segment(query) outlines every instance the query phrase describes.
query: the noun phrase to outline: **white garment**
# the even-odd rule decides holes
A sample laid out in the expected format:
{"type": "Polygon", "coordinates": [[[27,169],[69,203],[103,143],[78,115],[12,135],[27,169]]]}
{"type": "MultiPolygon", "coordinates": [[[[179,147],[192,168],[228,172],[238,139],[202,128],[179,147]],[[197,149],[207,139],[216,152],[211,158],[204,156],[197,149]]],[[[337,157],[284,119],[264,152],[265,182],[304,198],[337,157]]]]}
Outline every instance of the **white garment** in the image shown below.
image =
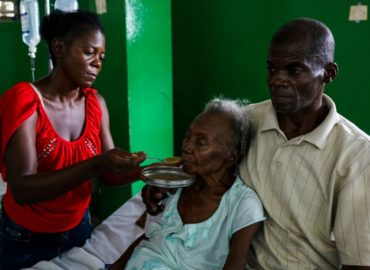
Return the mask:
{"type": "Polygon", "coordinates": [[[175,195],[170,195],[165,204],[166,206],[162,215],[154,216],[149,216],[145,230],[148,240],[143,240],[135,249],[131,257],[126,266],[125,270],[139,270],[180,269],[182,270],[191,269],[195,270],[222,269],[229,253],[230,243],[233,236],[236,232],[248,226],[265,220],[262,204],[254,191],[248,188],[238,177],[232,186],[224,193],[217,209],[210,217],[203,221],[198,223],[184,224],[178,210],[178,201],[181,196],[182,189],[178,189],[175,195]]]}

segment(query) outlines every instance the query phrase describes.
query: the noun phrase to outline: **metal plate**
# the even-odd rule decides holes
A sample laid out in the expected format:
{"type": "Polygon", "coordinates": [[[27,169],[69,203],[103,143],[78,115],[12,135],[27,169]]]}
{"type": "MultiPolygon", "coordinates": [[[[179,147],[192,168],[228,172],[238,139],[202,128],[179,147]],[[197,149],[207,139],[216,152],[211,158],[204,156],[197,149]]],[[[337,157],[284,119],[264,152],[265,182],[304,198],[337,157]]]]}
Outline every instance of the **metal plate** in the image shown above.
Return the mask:
{"type": "Polygon", "coordinates": [[[151,167],[148,167],[142,170],[142,175],[145,182],[149,185],[160,187],[169,188],[174,188],[185,187],[191,185],[196,180],[194,176],[188,174],[178,167],[168,166],[155,166],[151,167]]]}

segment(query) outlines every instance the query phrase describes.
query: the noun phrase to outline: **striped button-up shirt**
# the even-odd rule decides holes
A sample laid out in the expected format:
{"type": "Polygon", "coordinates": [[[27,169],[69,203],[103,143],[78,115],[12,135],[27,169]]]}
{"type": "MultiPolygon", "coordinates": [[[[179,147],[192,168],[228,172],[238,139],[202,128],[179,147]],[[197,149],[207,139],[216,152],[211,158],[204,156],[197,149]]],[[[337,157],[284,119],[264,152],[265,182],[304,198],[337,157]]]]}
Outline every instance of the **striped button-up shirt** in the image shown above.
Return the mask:
{"type": "Polygon", "coordinates": [[[269,100],[249,106],[255,132],[247,158],[240,164],[240,174],[242,179],[257,192],[265,208],[267,219],[253,242],[252,257],[249,261],[252,269],[338,269],[341,264],[350,265],[370,265],[370,140],[368,135],[336,112],[335,103],[327,96],[323,96],[330,109],[328,116],[316,129],[304,135],[288,140],[278,125],[275,112],[269,100]]]}

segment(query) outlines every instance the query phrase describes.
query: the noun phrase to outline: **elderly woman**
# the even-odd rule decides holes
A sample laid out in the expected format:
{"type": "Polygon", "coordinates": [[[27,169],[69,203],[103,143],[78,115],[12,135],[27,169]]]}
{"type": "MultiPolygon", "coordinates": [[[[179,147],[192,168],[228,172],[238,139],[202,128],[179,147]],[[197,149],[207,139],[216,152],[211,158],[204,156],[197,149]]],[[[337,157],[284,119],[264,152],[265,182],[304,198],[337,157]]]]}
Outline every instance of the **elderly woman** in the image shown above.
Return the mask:
{"type": "Polygon", "coordinates": [[[189,187],[178,189],[175,194],[169,196],[165,202],[166,206],[162,216],[149,216],[144,236],[136,241],[137,246],[126,265],[126,252],[110,269],[120,269],[125,266],[129,269],[244,269],[247,262],[247,255],[250,244],[261,222],[265,219],[262,206],[255,192],[246,186],[235,173],[239,161],[246,152],[246,147],[248,143],[248,118],[242,104],[236,101],[215,99],[208,103],[204,111],[198,115],[190,126],[183,141],[182,154],[183,170],[196,176],[197,181],[189,187]]]}

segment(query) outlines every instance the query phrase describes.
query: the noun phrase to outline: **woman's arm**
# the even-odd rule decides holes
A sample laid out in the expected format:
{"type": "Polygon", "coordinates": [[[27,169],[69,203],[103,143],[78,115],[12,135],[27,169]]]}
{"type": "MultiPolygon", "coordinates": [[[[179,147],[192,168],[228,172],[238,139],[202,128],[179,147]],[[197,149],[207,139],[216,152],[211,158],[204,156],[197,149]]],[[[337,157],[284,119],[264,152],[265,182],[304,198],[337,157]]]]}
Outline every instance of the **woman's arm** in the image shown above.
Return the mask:
{"type": "Polygon", "coordinates": [[[111,135],[110,136],[109,125],[106,121],[108,117],[107,113],[107,109],[103,107],[102,131],[101,136],[103,153],[94,157],[59,170],[42,173],[37,173],[36,133],[35,135],[37,116],[36,111],[26,120],[22,124],[15,132],[8,142],[5,156],[6,178],[10,191],[18,204],[29,204],[36,203],[52,199],[62,195],[86,181],[98,175],[106,173],[113,173],[119,176],[120,184],[130,183],[126,176],[136,170],[141,162],[145,159],[145,155],[142,153],[133,157],[130,153],[114,147],[111,135]]]}
{"type": "Polygon", "coordinates": [[[223,268],[225,270],[244,270],[246,266],[247,261],[247,257],[250,247],[252,241],[257,231],[261,224],[261,222],[259,222],[246,227],[241,229],[233,234],[231,242],[229,254],[223,268]]]}
{"type": "Polygon", "coordinates": [[[6,171],[6,177],[8,185],[17,203],[21,204],[34,203],[54,198],[65,193],[95,175],[100,169],[96,166],[98,162],[83,162],[59,171],[37,174],[37,157],[35,144],[36,138],[35,133],[37,117],[36,111],[32,116],[23,123],[15,132],[8,143],[5,157],[6,171]]]}

